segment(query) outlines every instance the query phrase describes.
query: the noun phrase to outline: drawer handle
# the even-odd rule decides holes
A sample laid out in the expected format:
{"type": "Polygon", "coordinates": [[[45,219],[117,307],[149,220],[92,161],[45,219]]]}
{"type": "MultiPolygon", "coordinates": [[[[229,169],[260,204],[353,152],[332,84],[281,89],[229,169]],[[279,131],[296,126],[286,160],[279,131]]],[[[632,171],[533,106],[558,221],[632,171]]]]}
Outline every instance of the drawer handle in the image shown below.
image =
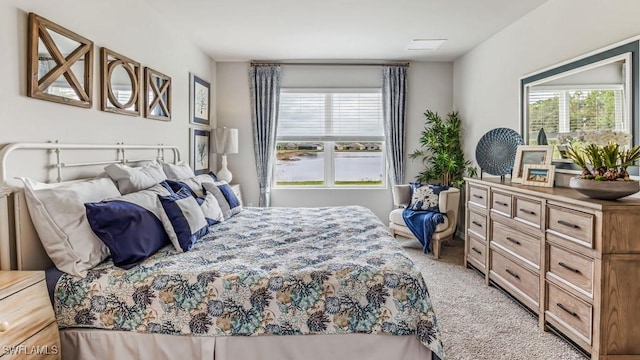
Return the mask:
{"type": "Polygon", "coordinates": [[[517,240],[514,239],[510,237],[506,237],[507,240],[517,245],[521,245],[521,243],[517,240]]]}
{"type": "Polygon", "coordinates": [[[558,265],[568,270],[578,274],[580,273],[580,270],[574,268],[565,264],[566,263],[560,262],[559,261],[558,265]]]}
{"type": "Polygon", "coordinates": [[[563,220],[558,220],[557,223],[562,225],[568,227],[575,229],[580,229],[580,226],[575,224],[570,223],[563,220]]]}
{"type": "Polygon", "coordinates": [[[557,303],[556,305],[561,309],[563,310],[572,316],[578,318],[578,314],[570,310],[561,303],[557,303]]]}
{"type": "Polygon", "coordinates": [[[506,206],[504,207],[508,206],[508,204],[504,202],[496,201],[494,202],[497,204],[502,206],[506,206]]]}
{"type": "Polygon", "coordinates": [[[532,211],[525,209],[520,208],[519,211],[520,211],[527,214],[532,215],[536,215],[536,213],[532,211]]]}
{"type": "Polygon", "coordinates": [[[474,221],[472,221],[472,224],[478,226],[478,227],[482,227],[482,224],[478,222],[474,221]]]}
{"type": "Polygon", "coordinates": [[[479,199],[483,199],[483,196],[477,194],[473,194],[472,196],[479,199]]]}
{"type": "Polygon", "coordinates": [[[520,279],[519,275],[518,275],[509,269],[506,269],[506,272],[510,275],[517,279],[520,279]]]}
{"type": "Polygon", "coordinates": [[[482,253],[482,252],[474,247],[470,248],[475,252],[481,255],[482,253]]]}
{"type": "Polygon", "coordinates": [[[4,332],[8,330],[9,328],[9,323],[5,321],[4,322],[0,322],[0,332],[4,332]]]}

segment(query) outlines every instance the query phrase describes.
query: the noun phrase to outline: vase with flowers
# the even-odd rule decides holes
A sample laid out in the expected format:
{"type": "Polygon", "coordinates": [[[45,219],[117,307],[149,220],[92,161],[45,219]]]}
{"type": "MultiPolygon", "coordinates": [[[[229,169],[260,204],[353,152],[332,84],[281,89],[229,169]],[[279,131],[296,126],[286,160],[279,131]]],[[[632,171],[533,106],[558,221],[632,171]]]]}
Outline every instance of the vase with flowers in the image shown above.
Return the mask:
{"type": "Polygon", "coordinates": [[[601,145],[593,143],[582,145],[575,143],[567,147],[567,156],[583,169],[580,176],[571,179],[569,186],[589,197],[599,199],[614,200],[640,191],[640,186],[638,181],[630,179],[627,169],[640,159],[640,145],[629,148],[623,147],[613,141],[605,145],[601,145]]]}

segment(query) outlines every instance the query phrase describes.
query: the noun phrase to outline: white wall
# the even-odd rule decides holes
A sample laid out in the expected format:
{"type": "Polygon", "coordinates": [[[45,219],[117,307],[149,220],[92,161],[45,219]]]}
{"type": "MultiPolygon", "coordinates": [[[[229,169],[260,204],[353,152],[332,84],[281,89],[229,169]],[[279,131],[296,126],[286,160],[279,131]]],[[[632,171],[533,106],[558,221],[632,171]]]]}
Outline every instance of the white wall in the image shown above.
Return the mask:
{"type": "Polygon", "coordinates": [[[212,81],[212,90],[215,90],[215,64],[209,57],[158,15],[147,2],[122,0],[96,1],[57,0],[53,1],[27,0],[3,0],[0,4],[0,63],[0,146],[10,142],[24,141],[35,142],[57,140],[61,142],[77,143],[81,142],[113,144],[120,141],[129,144],[174,144],[180,146],[183,159],[188,159],[189,129],[188,91],[189,83],[189,71],[212,81]],[[28,12],[33,12],[95,42],[94,67],[93,108],[87,109],[26,97],[26,75],[27,17],[28,12]],[[100,94],[99,49],[103,46],[131,58],[172,78],[172,122],[166,122],[103,112],[99,110],[100,94]]]}
{"type": "MultiPolygon", "coordinates": [[[[227,63],[219,62],[216,67],[217,71],[217,114],[218,126],[234,127],[239,129],[239,154],[228,155],[229,168],[234,175],[234,181],[241,184],[245,202],[257,206],[259,195],[253,152],[253,143],[248,82],[248,63],[227,63]]],[[[406,151],[410,152],[418,147],[418,138],[424,124],[423,112],[428,108],[444,114],[452,110],[452,97],[453,65],[449,63],[417,63],[410,64],[408,76],[407,145],[406,151]]],[[[272,189],[272,206],[312,207],[321,206],[361,205],[370,209],[386,224],[392,204],[390,189],[377,190],[367,189],[272,189]]],[[[303,73],[309,73],[298,67],[283,67],[282,78],[283,86],[301,85],[305,81],[323,81],[322,86],[337,86],[334,79],[341,79],[353,84],[354,77],[340,68],[318,67],[313,74],[325,74],[314,79],[303,78],[303,73]],[[329,77],[327,71],[333,72],[329,77]]],[[[406,182],[412,180],[421,169],[420,164],[407,160],[406,182]]],[[[378,79],[370,85],[381,84],[378,79]]],[[[370,83],[358,83],[362,86],[366,86],[370,83]]],[[[376,71],[369,68],[363,72],[376,71]]]]}
{"type": "Polygon", "coordinates": [[[467,130],[465,141],[465,154],[475,162],[475,148],[478,141],[483,134],[496,127],[508,127],[520,131],[519,106],[519,79],[525,75],[640,34],[640,22],[637,17],[640,12],[640,1],[618,0],[550,0],[518,21],[501,31],[465,55],[454,62],[454,108],[460,112],[467,130]]]}

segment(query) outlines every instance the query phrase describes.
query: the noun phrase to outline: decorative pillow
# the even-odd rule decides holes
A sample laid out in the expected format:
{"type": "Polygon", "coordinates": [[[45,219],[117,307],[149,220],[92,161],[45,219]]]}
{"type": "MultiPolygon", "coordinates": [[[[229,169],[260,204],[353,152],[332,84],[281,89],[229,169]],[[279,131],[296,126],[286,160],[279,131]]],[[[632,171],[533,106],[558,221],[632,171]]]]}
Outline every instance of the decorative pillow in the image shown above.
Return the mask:
{"type": "Polygon", "coordinates": [[[176,250],[181,252],[190,250],[197,240],[208,233],[208,224],[198,202],[189,192],[184,189],[180,189],[177,193],[165,196],[158,195],[158,201],[161,205],[164,211],[161,212],[161,218],[164,228],[176,250]]]}
{"type": "Polygon", "coordinates": [[[448,189],[446,186],[430,185],[424,185],[417,183],[411,183],[411,188],[412,192],[411,201],[409,208],[418,211],[420,210],[425,211],[440,212],[439,207],[439,195],[441,191],[448,189]]]}
{"type": "Polygon", "coordinates": [[[121,196],[111,179],[105,178],[59,184],[49,184],[39,183],[26,178],[21,178],[25,185],[25,196],[29,212],[35,228],[42,243],[48,255],[58,269],[71,275],[85,277],[88,270],[100,263],[109,256],[109,250],[105,245],[93,232],[86,218],[84,203],[100,201],[106,198],[121,196]]]}
{"type": "Polygon", "coordinates": [[[213,225],[224,221],[224,216],[222,210],[213,194],[208,193],[205,198],[200,198],[196,199],[199,204],[208,225],[213,225]]]}
{"type": "Polygon", "coordinates": [[[104,168],[107,173],[117,184],[119,190],[122,195],[138,191],[147,189],[167,179],[161,165],[156,161],[154,161],[141,167],[131,167],[120,164],[112,164],[104,168]]]}
{"type": "Polygon", "coordinates": [[[168,195],[172,192],[166,189],[161,183],[148,189],[129,194],[113,199],[85,204],[87,219],[93,231],[110,250],[114,265],[126,269],[133,267],[155,253],[170,241],[160,219],[161,210],[157,201],[157,195],[168,195]]]}
{"type": "Polygon", "coordinates": [[[162,168],[168,179],[173,180],[178,180],[190,178],[195,177],[195,174],[189,165],[185,162],[181,162],[175,165],[169,163],[161,162],[162,168]]]}
{"type": "Polygon", "coordinates": [[[214,183],[218,180],[212,172],[208,174],[203,174],[199,175],[189,178],[178,181],[172,180],[166,180],[175,193],[184,187],[188,188],[194,197],[201,198],[205,196],[203,188],[203,183],[214,183]]]}
{"type": "Polygon", "coordinates": [[[229,185],[224,181],[220,182],[210,183],[203,184],[205,190],[209,193],[213,194],[222,210],[223,215],[225,220],[236,214],[240,213],[242,209],[242,205],[233,191],[229,185]]]}

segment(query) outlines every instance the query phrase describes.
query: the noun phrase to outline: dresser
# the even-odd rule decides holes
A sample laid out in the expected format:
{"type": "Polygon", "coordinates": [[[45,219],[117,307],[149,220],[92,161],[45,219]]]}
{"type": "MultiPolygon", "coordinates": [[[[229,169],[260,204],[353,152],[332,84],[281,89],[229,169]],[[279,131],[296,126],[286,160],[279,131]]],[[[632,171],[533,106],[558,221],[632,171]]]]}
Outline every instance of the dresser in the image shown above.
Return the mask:
{"type": "Polygon", "coordinates": [[[631,198],[609,201],[589,199],[569,188],[543,188],[502,182],[498,179],[484,179],[466,178],[465,265],[475,268],[484,275],[486,284],[497,285],[538,316],[540,328],[556,331],[592,355],[592,359],[611,360],[640,360],[640,200],[631,198]]]}
{"type": "Polygon", "coordinates": [[[45,282],[44,272],[36,271],[0,271],[0,360],[28,359],[32,360],[43,359],[60,359],[60,344],[57,324],[49,298],[45,282]]]}

